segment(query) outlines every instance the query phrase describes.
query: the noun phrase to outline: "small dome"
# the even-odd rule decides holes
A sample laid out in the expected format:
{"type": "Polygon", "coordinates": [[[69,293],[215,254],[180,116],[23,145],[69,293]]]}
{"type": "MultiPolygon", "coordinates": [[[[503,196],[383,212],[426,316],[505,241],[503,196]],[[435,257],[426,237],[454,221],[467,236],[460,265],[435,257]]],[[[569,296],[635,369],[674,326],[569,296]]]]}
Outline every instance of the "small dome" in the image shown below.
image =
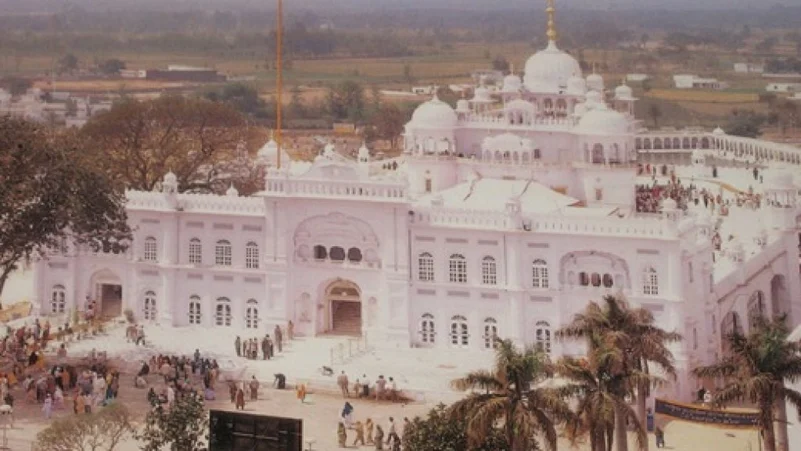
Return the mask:
{"type": "Polygon", "coordinates": [[[604,91],[604,81],[602,76],[596,73],[592,73],[587,78],[587,85],[589,89],[600,91],[604,91]]]}
{"type": "Polygon", "coordinates": [[[471,100],[471,102],[478,103],[491,103],[493,102],[490,91],[485,86],[481,85],[481,86],[477,87],[474,92],[474,96],[471,100]]]}
{"type": "Polygon", "coordinates": [[[433,99],[426,102],[417,107],[413,114],[409,125],[416,128],[441,129],[447,129],[454,128],[458,122],[458,118],[453,108],[445,102],[442,101],[435,95],[433,99]]]}
{"type": "Polygon", "coordinates": [[[226,192],[226,195],[230,197],[238,197],[239,195],[239,193],[237,189],[231,184],[226,192]]]}
{"type": "Polygon", "coordinates": [[[278,156],[278,145],[276,141],[272,138],[263,146],[258,150],[257,154],[257,158],[263,162],[268,163],[276,163],[278,156]]]}
{"type": "Polygon", "coordinates": [[[177,183],[177,176],[171,171],[170,171],[164,176],[163,181],[164,183],[175,184],[177,183]]]}
{"type": "Polygon", "coordinates": [[[509,74],[504,78],[502,92],[507,93],[514,93],[519,92],[522,87],[522,82],[521,78],[517,75],[513,74],[509,74]]]}
{"type": "Polygon", "coordinates": [[[622,84],[615,89],[615,98],[618,100],[633,100],[633,89],[625,84],[622,84]]]}
{"type": "Polygon", "coordinates": [[[586,104],[603,104],[605,103],[603,95],[599,91],[595,90],[590,90],[586,95],[586,104]]]}
{"type": "Polygon", "coordinates": [[[669,197],[665,198],[662,202],[662,211],[673,211],[677,210],[677,205],[676,201],[669,197]]]}
{"type": "Polygon", "coordinates": [[[724,135],[726,134],[724,130],[722,128],[718,127],[714,129],[712,133],[716,135],[724,135]]]}
{"type": "Polygon", "coordinates": [[[461,99],[457,101],[457,103],[456,112],[461,113],[469,113],[470,111],[469,101],[465,99],[461,99]]]}
{"type": "Polygon", "coordinates": [[[367,147],[365,143],[363,143],[358,152],[358,157],[359,161],[368,161],[370,157],[369,149],[367,147]]]}
{"type": "Polygon", "coordinates": [[[323,150],[322,155],[324,157],[330,159],[334,158],[336,154],[336,150],[334,145],[333,144],[329,142],[330,143],[326,144],[323,150]]]}
{"type": "Polygon", "coordinates": [[[579,122],[576,131],[581,134],[604,135],[624,135],[630,133],[630,122],[625,115],[613,110],[609,109],[605,106],[600,106],[584,114],[579,122]]]}
{"type": "Polygon", "coordinates": [[[577,60],[567,53],[557,48],[555,41],[550,41],[547,48],[536,53],[528,59],[525,65],[525,71],[524,82],[525,86],[529,91],[545,93],[556,93],[566,86],[569,79],[574,75],[581,75],[581,68],[577,60]]]}
{"type": "Polygon", "coordinates": [[[573,76],[569,78],[567,84],[567,88],[568,94],[575,95],[582,95],[586,94],[587,87],[586,82],[583,78],[577,75],[573,75],[573,76]]]}

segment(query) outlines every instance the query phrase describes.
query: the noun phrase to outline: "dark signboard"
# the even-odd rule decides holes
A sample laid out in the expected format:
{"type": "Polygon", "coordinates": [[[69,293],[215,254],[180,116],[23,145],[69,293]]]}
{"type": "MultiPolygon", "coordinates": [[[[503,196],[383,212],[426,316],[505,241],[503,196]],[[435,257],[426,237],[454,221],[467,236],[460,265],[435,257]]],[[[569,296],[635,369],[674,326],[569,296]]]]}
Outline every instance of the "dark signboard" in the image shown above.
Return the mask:
{"type": "Polygon", "coordinates": [[[676,403],[660,399],[656,399],[655,409],[656,413],[688,421],[725,426],[750,427],[756,427],[757,423],[757,413],[734,411],[717,410],[698,406],[676,403]]]}
{"type": "Polygon", "coordinates": [[[303,447],[302,434],[302,420],[297,419],[219,410],[210,410],[210,422],[209,451],[302,451],[303,447]]]}

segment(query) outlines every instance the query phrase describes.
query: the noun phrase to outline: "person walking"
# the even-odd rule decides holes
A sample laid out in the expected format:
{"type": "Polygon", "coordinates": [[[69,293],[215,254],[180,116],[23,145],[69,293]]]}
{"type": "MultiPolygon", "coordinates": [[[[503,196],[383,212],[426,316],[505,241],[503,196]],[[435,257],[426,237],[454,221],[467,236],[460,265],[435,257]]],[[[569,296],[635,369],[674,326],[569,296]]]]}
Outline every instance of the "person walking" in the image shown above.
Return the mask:
{"type": "Polygon", "coordinates": [[[261,345],[263,356],[263,360],[265,360],[269,359],[269,354],[268,337],[266,334],[265,336],[262,340],[261,345]]]}
{"type": "Polygon", "coordinates": [[[364,432],[364,426],[361,421],[356,421],[354,428],[356,434],[356,438],[354,439],[353,446],[357,446],[357,444],[366,445],[365,441],[364,432]]]}
{"type": "Polygon", "coordinates": [[[281,329],[279,325],[276,325],[274,331],[275,342],[278,349],[278,352],[282,352],[282,343],[283,335],[281,329]]]}
{"type": "Polygon", "coordinates": [[[349,381],[345,371],[342,371],[340,375],[337,378],[337,384],[339,387],[344,398],[350,398],[348,384],[349,386],[349,381]]]}
{"type": "Polygon", "coordinates": [[[49,392],[46,396],[42,410],[44,413],[45,419],[49,420],[50,419],[52,415],[53,405],[53,400],[49,392]]]}
{"type": "Polygon", "coordinates": [[[347,435],[345,426],[343,422],[339,422],[338,425],[337,433],[338,439],[338,443],[340,448],[346,448],[347,446],[346,441],[347,443],[347,435]]]}
{"type": "Polygon", "coordinates": [[[387,432],[387,438],[386,445],[392,445],[395,440],[400,441],[400,439],[397,433],[396,425],[393,417],[389,417],[387,432]]]}
{"type": "Polygon", "coordinates": [[[664,432],[660,427],[656,427],[655,431],[656,445],[657,448],[665,448],[665,445],[664,432]]]}
{"type": "Polygon", "coordinates": [[[366,444],[368,445],[372,445],[374,444],[373,435],[374,426],[373,422],[371,418],[367,418],[364,427],[366,434],[366,444]]]}
{"type": "Polygon", "coordinates": [[[260,384],[259,383],[256,379],[254,374],[254,376],[252,376],[252,380],[250,382],[250,392],[251,400],[255,402],[258,398],[258,389],[260,384]]]}
{"type": "Polygon", "coordinates": [[[378,450],[383,450],[383,444],[384,432],[380,425],[376,424],[375,427],[375,437],[374,441],[375,449],[378,450]]]}
{"type": "Polygon", "coordinates": [[[287,332],[288,340],[293,340],[294,338],[294,325],[292,321],[290,320],[288,321],[287,332]]]}
{"type": "Polygon", "coordinates": [[[245,404],[245,395],[243,387],[239,387],[236,392],[235,407],[238,410],[244,410],[245,404]]]}
{"type": "Polygon", "coordinates": [[[376,401],[380,400],[384,397],[384,393],[386,385],[386,380],[385,380],[383,375],[380,375],[376,382],[375,387],[375,389],[376,401]]]}
{"type": "Polygon", "coordinates": [[[237,356],[237,357],[241,357],[241,347],[242,345],[240,336],[236,336],[235,343],[234,343],[237,356]]]}

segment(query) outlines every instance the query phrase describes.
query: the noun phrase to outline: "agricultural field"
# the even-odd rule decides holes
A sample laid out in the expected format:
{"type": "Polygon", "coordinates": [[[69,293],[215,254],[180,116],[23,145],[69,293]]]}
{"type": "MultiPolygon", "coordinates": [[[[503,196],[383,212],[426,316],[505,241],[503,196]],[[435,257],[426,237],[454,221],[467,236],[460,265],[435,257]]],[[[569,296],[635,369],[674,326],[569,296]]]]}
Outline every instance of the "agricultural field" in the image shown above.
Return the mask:
{"type": "Polygon", "coordinates": [[[757,102],[759,99],[757,94],[749,93],[722,91],[710,91],[690,89],[653,89],[647,93],[648,97],[677,102],[693,102],[708,103],[739,104],[757,102]]]}

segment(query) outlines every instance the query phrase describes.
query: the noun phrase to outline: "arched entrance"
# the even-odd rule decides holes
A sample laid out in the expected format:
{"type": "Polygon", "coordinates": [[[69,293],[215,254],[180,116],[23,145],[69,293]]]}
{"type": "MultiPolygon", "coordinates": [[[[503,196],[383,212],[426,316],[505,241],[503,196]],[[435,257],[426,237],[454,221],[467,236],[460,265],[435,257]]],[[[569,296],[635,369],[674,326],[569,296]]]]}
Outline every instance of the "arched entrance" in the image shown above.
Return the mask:
{"type": "Polygon", "coordinates": [[[794,324],[792,317],[790,297],[786,286],[785,275],[775,275],[771,281],[771,301],[774,319],[786,315],[786,323],[790,325],[794,324]]]}
{"type": "Polygon", "coordinates": [[[331,283],[326,290],[326,297],[325,301],[327,308],[328,315],[326,328],[329,333],[339,335],[361,335],[362,331],[362,320],[361,293],[357,285],[351,281],[339,279],[331,283]]]}
{"type": "MultiPolygon", "coordinates": [[[[112,318],[122,315],[122,281],[114,272],[108,269],[103,269],[93,274],[90,280],[89,288],[91,291],[89,297],[98,303],[99,317],[104,318],[112,318]]],[[[88,306],[83,305],[84,309],[88,306]]]]}

